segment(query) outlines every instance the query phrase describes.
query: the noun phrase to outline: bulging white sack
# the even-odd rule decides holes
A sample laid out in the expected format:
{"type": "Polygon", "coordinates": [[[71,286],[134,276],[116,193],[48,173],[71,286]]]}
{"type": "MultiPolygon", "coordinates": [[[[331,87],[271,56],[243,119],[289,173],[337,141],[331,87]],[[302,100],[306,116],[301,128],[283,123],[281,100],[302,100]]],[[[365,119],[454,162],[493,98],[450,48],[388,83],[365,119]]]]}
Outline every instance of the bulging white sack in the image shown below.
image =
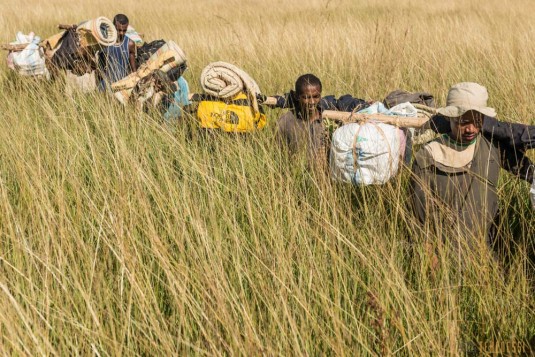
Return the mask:
{"type": "Polygon", "coordinates": [[[404,132],[397,127],[381,123],[368,122],[363,124],[353,123],[341,126],[333,134],[330,155],[330,169],[334,178],[341,181],[361,185],[384,184],[398,172],[405,148],[406,140],[404,132]]]}

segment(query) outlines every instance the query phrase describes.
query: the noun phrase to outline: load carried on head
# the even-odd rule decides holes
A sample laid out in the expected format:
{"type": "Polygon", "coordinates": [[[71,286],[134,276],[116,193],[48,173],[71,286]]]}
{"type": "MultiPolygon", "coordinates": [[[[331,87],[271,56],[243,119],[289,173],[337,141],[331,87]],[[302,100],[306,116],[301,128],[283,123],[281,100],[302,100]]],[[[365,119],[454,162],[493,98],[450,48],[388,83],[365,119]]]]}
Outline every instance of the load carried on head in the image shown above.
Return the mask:
{"type": "Polygon", "coordinates": [[[261,93],[259,86],[247,73],[232,64],[224,62],[214,62],[206,66],[201,73],[201,84],[204,94],[200,96],[197,111],[197,118],[202,128],[213,129],[220,129],[226,132],[248,132],[263,128],[266,123],[266,117],[259,105],[257,98],[261,93]]]}

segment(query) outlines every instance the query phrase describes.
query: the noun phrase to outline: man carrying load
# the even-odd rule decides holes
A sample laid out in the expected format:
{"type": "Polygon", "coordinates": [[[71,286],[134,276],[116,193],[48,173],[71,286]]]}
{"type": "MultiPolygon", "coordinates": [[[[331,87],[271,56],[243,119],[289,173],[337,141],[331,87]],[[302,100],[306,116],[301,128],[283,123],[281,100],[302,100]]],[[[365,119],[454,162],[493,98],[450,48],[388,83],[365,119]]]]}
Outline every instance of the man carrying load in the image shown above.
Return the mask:
{"type": "Polygon", "coordinates": [[[129,20],[127,16],[123,14],[117,14],[113,20],[114,25],[117,31],[117,40],[116,44],[107,47],[103,47],[101,55],[101,73],[102,79],[99,84],[99,90],[104,91],[109,84],[116,82],[122,79],[132,72],[136,71],[137,69],[135,58],[136,48],[135,43],[126,36],[125,35],[127,31],[129,23],[129,20]]]}
{"type": "MultiPolygon", "coordinates": [[[[500,167],[515,172],[501,149],[498,141],[482,135],[481,129],[487,117],[495,117],[496,113],[494,109],[487,106],[488,95],[486,88],[478,84],[465,82],[454,85],[448,92],[447,106],[437,110],[449,123],[451,129],[439,138],[424,145],[415,156],[410,188],[416,217],[423,223],[427,223],[438,232],[445,228],[453,228],[457,233],[455,237],[449,237],[457,250],[466,245],[471,251],[482,241],[489,245],[495,229],[495,221],[498,215],[498,200],[497,189],[500,167]]],[[[532,176],[524,178],[533,180],[532,176]]]]}
{"type": "Polygon", "coordinates": [[[291,109],[280,117],[277,123],[277,137],[280,143],[293,154],[305,149],[309,162],[322,161],[326,165],[328,155],[329,139],[321,116],[322,110],[339,110],[350,111],[362,109],[369,105],[366,101],[346,95],[336,99],[332,96],[322,97],[322,84],[319,78],[312,74],[304,74],[298,78],[295,84],[295,90],[284,96],[276,96],[277,102],[276,107],[291,109]]]}

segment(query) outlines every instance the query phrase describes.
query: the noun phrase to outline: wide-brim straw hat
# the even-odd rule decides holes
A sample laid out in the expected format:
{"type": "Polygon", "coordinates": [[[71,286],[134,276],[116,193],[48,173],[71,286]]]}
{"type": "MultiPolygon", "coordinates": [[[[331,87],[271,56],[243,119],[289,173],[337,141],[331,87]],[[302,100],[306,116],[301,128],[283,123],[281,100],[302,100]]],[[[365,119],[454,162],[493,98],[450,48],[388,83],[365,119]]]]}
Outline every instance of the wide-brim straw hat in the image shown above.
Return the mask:
{"type": "Polygon", "coordinates": [[[486,88],[476,83],[468,82],[464,82],[456,84],[450,88],[447,98],[446,106],[442,108],[437,109],[437,112],[447,118],[452,118],[459,117],[468,111],[473,110],[490,117],[495,117],[496,113],[495,109],[487,106],[488,93],[486,88]]]}

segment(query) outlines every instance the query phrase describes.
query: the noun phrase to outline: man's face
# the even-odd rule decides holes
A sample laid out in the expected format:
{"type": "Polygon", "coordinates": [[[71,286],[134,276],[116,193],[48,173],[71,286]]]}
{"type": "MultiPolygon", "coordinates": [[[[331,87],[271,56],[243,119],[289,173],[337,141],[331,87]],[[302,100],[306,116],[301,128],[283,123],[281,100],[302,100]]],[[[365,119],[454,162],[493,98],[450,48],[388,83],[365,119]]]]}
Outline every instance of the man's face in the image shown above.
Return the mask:
{"type": "Polygon", "coordinates": [[[298,97],[302,113],[309,117],[313,117],[317,110],[317,107],[320,101],[321,97],[321,88],[316,85],[305,85],[302,89],[298,97]]]}
{"type": "Polygon", "coordinates": [[[120,22],[115,22],[115,27],[117,31],[117,37],[119,42],[123,42],[121,41],[123,40],[125,35],[128,28],[128,23],[124,24],[118,23],[120,22]]]}
{"type": "Polygon", "coordinates": [[[479,112],[470,110],[466,112],[461,116],[456,118],[450,118],[450,123],[452,138],[458,142],[465,143],[469,143],[476,138],[480,131],[482,126],[483,119],[483,115],[479,112]]]}

